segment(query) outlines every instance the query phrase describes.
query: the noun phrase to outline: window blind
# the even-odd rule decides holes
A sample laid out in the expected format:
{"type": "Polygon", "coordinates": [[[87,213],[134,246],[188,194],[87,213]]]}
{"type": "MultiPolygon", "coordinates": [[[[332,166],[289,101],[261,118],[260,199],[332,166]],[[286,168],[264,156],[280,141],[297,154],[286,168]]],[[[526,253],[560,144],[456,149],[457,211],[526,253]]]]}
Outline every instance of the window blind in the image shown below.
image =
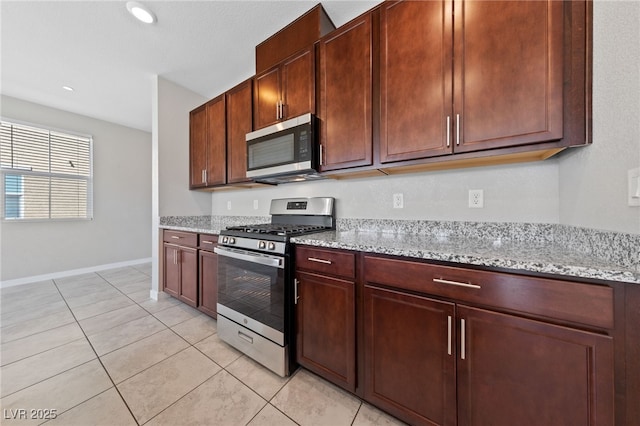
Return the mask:
{"type": "Polygon", "coordinates": [[[89,219],[93,218],[92,203],[92,138],[21,124],[1,120],[0,139],[0,169],[2,173],[3,202],[2,217],[6,220],[37,219],[89,219]]]}

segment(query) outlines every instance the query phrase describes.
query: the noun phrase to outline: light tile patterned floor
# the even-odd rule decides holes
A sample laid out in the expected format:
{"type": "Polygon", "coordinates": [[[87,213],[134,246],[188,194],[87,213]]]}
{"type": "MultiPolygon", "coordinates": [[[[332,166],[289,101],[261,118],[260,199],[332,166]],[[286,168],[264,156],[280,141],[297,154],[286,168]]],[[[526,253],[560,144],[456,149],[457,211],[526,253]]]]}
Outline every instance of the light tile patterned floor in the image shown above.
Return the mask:
{"type": "Polygon", "coordinates": [[[7,288],[0,291],[0,424],[5,425],[136,425],[303,425],[393,425],[402,423],[307,371],[299,368],[291,378],[281,378],[221,341],[217,336],[215,320],[164,294],[156,301],[149,299],[151,264],[145,264],[7,288]],[[54,411],[56,418],[50,421],[41,418],[54,411]]]}

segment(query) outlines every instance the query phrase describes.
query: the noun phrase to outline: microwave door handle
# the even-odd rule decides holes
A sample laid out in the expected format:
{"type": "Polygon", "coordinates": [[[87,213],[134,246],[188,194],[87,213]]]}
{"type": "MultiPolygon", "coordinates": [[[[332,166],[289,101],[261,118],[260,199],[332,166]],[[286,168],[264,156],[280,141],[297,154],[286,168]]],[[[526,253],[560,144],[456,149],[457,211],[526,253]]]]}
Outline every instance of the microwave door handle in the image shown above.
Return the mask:
{"type": "Polygon", "coordinates": [[[284,267],[283,263],[283,259],[274,257],[269,257],[251,254],[247,254],[242,252],[237,251],[233,251],[220,247],[214,248],[214,252],[219,255],[258,264],[267,266],[280,268],[283,269],[284,267]]]}

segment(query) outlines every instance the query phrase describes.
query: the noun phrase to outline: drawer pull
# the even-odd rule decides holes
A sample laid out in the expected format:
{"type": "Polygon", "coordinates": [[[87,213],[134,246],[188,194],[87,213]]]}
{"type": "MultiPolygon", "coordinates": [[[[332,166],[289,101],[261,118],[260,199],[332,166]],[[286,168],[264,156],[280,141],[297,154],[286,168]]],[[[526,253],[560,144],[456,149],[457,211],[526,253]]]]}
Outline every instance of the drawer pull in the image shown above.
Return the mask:
{"type": "Polygon", "coordinates": [[[203,244],[211,244],[211,245],[215,243],[211,242],[213,241],[203,240],[200,242],[203,244]]]}
{"type": "Polygon", "coordinates": [[[239,337],[244,340],[251,344],[253,344],[253,337],[250,336],[240,331],[238,331],[238,337],[239,337]]]}
{"type": "Polygon", "coordinates": [[[173,239],[180,239],[181,237],[173,235],[173,236],[170,237],[173,239]]]}
{"type": "Polygon", "coordinates": [[[434,277],[433,282],[438,283],[450,285],[452,285],[464,287],[477,289],[481,289],[481,286],[473,284],[447,280],[435,278],[434,277]]]}
{"type": "Polygon", "coordinates": [[[308,261],[325,264],[331,265],[333,261],[321,259],[310,257],[309,256],[308,261]]]}

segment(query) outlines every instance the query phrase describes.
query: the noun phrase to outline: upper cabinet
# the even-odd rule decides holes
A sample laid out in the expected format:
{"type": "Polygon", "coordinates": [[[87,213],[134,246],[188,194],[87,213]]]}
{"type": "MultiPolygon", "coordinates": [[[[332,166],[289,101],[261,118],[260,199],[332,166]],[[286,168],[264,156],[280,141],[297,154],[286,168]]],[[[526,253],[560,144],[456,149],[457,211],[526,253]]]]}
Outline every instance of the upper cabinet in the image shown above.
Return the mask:
{"type": "Polygon", "coordinates": [[[560,140],[563,136],[563,1],[529,1],[507,2],[480,1],[433,2],[402,1],[384,3],[381,8],[380,38],[380,94],[381,98],[380,141],[381,163],[560,140]]]}
{"type": "Polygon", "coordinates": [[[246,144],[245,135],[252,130],[252,91],[251,80],[247,80],[234,88],[190,112],[190,189],[213,189],[218,186],[230,183],[241,183],[249,181],[246,175],[247,162],[246,157],[246,144]]]}
{"type": "Polygon", "coordinates": [[[191,113],[191,188],[209,188],[223,184],[246,183],[246,133],[307,113],[317,115],[320,150],[320,173],[359,176],[492,165],[545,159],[568,147],[591,144],[592,0],[492,1],[477,0],[429,1],[386,1],[335,30],[320,5],[256,47],[257,76],[191,113]]]}
{"type": "Polygon", "coordinates": [[[551,0],[547,1],[520,1],[516,2],[474,1],[454,2],[454,105],[452,119],[455,143],[454,152],[462,152],[543,142],[562,139],[563,133],[563,2],[551,0]]]}
{"type": "Polygon", "coordinates": [[[319,58],[319,100],[318,117],[320,121],[321,171],[335,170],[358,166],[372,165],[372,130],[373,42],[372,13],[367,13],[325,37],[318,42],[319,58]]]}
{"type": "Polygon", "coordinates": [[[450,124],[451,126],[452,104],[453,18],[450,2],[432,1],[383,2],[380,13],[380,115],[380,162],[385,162],[405,160],[452,153],[450,124]]]}
{"type": "Polygon", "coordinates": [[[227,183],[240,183],[249,181],[246,175],[247,163],[246,134],[252,131],[252,101],[253,97],[251,80],[247,80],[227,92],[226,96],[227,104],[226,115],[227,113],[227,183]]]}
{"type": "Polygon", "coordinates": [[[315,51],[313,45],[288,58],[278,65],[256,76],[253,81],[254,99],[253,111],[254,115],[254,129],[259,129],[272,124],[307,113],[315,113],[315,51]]]}
{"type": "Polygon", "coordinates": [[[192,189],[212,186],[226,183],[226,169],[225,165],[226,147],[226,138],[225,95],[221,95],[190,112],[190,185],[192,189]]]}

